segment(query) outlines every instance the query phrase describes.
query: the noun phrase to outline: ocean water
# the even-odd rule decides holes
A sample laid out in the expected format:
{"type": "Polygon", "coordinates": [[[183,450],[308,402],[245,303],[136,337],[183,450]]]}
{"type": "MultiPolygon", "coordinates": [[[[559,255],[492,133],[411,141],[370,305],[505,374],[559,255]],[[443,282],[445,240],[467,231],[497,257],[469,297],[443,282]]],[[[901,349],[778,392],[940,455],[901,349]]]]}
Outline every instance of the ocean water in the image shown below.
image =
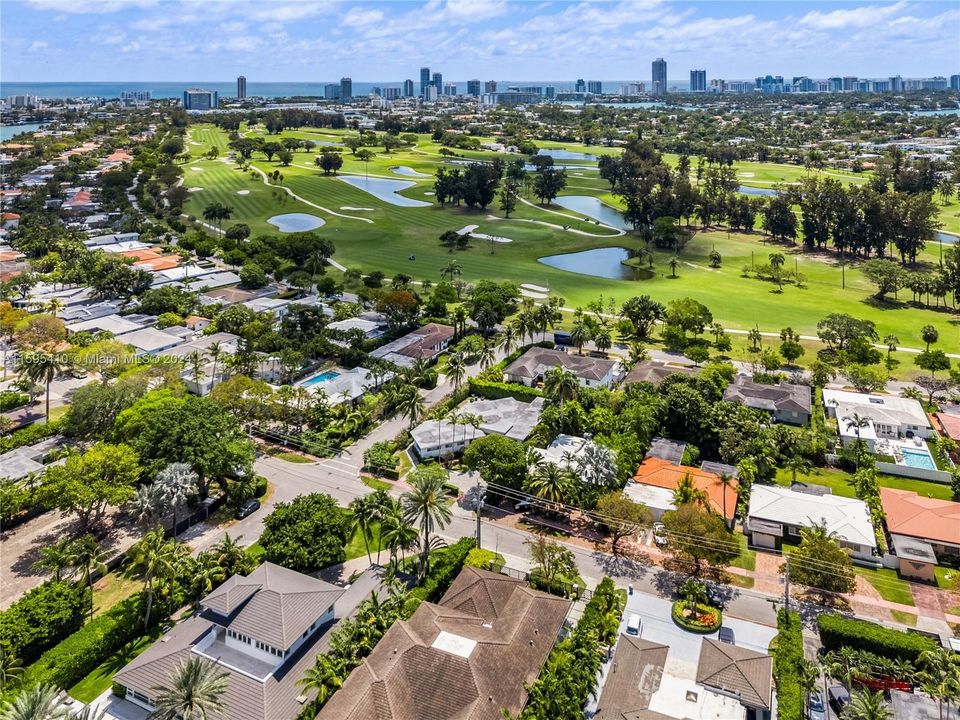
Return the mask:
{"type": "Polygon", "coordinates": [[[17,135],[21,133],[32,132],[40,129],[42,124],[36,123],[29,123],[31,124],[15,125],[0,124],[0,142],[5,142],[17,135]]]}

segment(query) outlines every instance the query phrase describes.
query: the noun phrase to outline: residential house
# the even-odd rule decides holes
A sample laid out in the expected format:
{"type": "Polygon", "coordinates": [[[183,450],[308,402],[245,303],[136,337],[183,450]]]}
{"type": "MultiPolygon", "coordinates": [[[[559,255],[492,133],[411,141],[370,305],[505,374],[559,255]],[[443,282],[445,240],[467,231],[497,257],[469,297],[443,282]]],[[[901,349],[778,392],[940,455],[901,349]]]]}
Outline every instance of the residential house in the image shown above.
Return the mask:
{"type": "Polygon", "coordinates": [[[316,383],[302,382],[297,384],[306,387],[309,391],[323,393],[326,397],[329,405],[336,405],[348,402],[354,404],[362,398],[370,390],[394,378],[394,373],[389,371],[376,377],[368,368],[356,367],[355,368],[341,372],[331,379],[316,383]]]}
{"type": "Polygon", "coordinates": [[[810,386],[782,382],[775,385],[754,382],[743,376],[738,376],[726,389],[723,396],[724,401],[735,402],[749,407],[767,411],[778,422],[802,426],[809,423],[812,406],[810,386]]]}
{"type": "Polygon", "coordinates": [[[669,364],[660,361],[650,360],[637,363],[626,375],[623,380],[624,385],[634,384],[643,382],[658,386],[667,378],[676,374],[681,374],[687,376],[694,376],[698,373],[698,369],[689,366],[669,364]]]}
{"type": "Polygon", "coordinates": [[[737,699],[745,709],[748,720],[770,720],[772,713],[773,701],[772,656],[732,644],[721,642],[712,638],[704,638],[701,645],[696,677],[697,683],[716,693],[737,699]]]}
{"type": "MultiPolygon", "coordinates": [[[[184,339],[183,343],[159,353],[161,357],[178,361],[183,363],[181,377],[190,392],[200,395],[207,395],[216,384],[228,379],[230,375],[227,357],[236,353],[240,338],[234,334],[223,332],[218,332],[208,335],[204,335],[192,340],[184,339]],[[219,347],[220,355],[215,362],[209,351],[215,345],[219,347]],[[200,363],[197,369],[193,367],[193,357],[199,358],[200,363]],[[196,374],[198,368],[200,373],[196,374]]],[[[193,331],[186,327],[179,327],[189,335],[193,335],[193,331]]],[[[169,328],[165,332],[175,329],[169,328]]]]}
{"type": "Polygon", "coordinates": [[[837,419],[839,434],[844,445],[852,444],[859,438],[870,452],[875,452],[878,441],[895,440],[899,437],[930,438],[933,434],[933,429],[922,406],[917,400],[890,395],[868,394],[823,388],[823,400],[826,417],[837,419]],[[856,418],[862,418],[866,423],[863,427],[857,425],[856,418]]]}
{"type": "Polygon", "coordinates": [[[867,564],[876,564],[876,537],[868,506],[859,499],[843,497],[830,494],[822,495],[803,493],[782,487],[755,484],[751,490],[748,514],[743,530],[753,545],[760,548],[779,549],[783,539],[795,544],[800,541],[800,529],[823,523],[829,533],[834,534],[840,546],[849,550],[854,560],[867,564]]]}
{"type": "Polygon", "coordinates": [[[728,474],[728,481],[724,483],[722,475],[699,468],[680,465],[661,458],[648,456],[640,465],[633,478],[624,489],[626,496],[635,502],[641,503],[647,506],[656,521],[661,519],[664,513],[675,508],[674,495],[681,482],[689,476],[694,488],[704,493],[711,509],[724,518],[730,528],[735,521],[738,498],[738,482],[732,474],[728,474]]]}
{"type": "Polygon", "coordinates": [[[656,457],[678,465],[682,463],[686,448],[685,442],[660,437],[656,437],[651,440],[650,446],[645,456],[646,458],[656,457]]]}
{"type": "Polygon", "coordinates": [[[95,335],[102,332],[107,332],[116,337],[131,332],[141,329],[148,324],[137,322],[116,313],[74,322],[67,324],[66,328],[69,334],[85,332],[95,335]]]}
{"type": "Polygon", "coordinates": [[[953,563],[960,561],[960,503],[922,496],[912,491],[889,488],[880,488],[880,499],[884,511],[886,528],[891,538],[891,549],[899,559],[899,571],[904,576],[929,582],[936,582],[934,567],[945,557],[953,563]]]}
{"type": "Polygon", "coordinates": [[[469,424],[455,423],[448,419],[442,419],[425,421],[410,431],[412,442],[412,448],[420,459],[451,457],[464,451],[473,440],[485,436],[485,432],[469,424]]]}
{"type": "Polygon", "coordinates": [[[550,444],[547,448],[533,448],[533,452],[537,455],[539,464],[554,464],[564,469],[576,470],[580,458],[589,446],[593,444],[592,440],[584,437],[563,434],[559,434],[550,444]]]}
{"type": "Polygon", "coordinates": [[[667,646],[635,636],[620,634],[613,660],[604,682],[593,720],[626,720],[634,718],[642,718],[650,713],[649,707],[654,694],[659,691],[669,650],[667,646]]]}
{"type": "Polygon", "coordinates": [[[132,346],[138,355],[146,355],[157,356],[183,343],[184,339],[170,333],[151,327],[143,327],[137,330],[115,337],[115,339],[132,346]]]}
{"type": "Polygon", "coordinates": [[[615,380],[620,366],[618,362],[584,355],[575,355],[548,348],[531,347],[519,358],[504,369],[504,381],[519,383],[529,386],[534,386],[544,380],[547,373],[554,368],[561,368],[574,374],[583,387],[610,387],[615,380]]]}
{"type": "Polygon", "coordinates": [[[538,422],[543,409],[544,400],[541,396],[528,403],[509,397],[489,400],[483,399],[473,400],[459,407],[457,413],[473,415],[479,419],[479,428],[486,433],[502,435],[521,442],[529,436],[538,422]]]}
{"type": "Polygon", "coordinates": [[[554,645],[571,605],[568,600],[532,590],[525,581],[465,566],[438,604],[423,602],[409,619],[396,621],[360,665],[355,668],[318,714],[317,720],[502,720],[504,710],[516,718],[525,703],[528,688],[535,680],[554,645]]]}
{"type": "MultiPolygon", "coordinates": [[[[179,623],[117,673],[113,680],[122,688],[126,700],[151,712],[159,687],[168,686],[177,667],[187,659],[202,659],[213,663],[229,676],[219,709],[232,720],[270,720],[295,717],[314,692],[300,689],[298,682],[320,653],[328,651],[331,631],[335,624],[353,613],[358,605],[381,585],[370,570],[345,591],[315,578],[266,562],[248,576],[235,575],[202,599],[198,613],[179,623]]],[[[138,716],[132,711],[110,713],[119,717],[138,716]]]]}
{"type": "Polygon", "coordinates": [[[290,301],[274,297],[259,297],[241,303],[241,304],[257,313],[268,313],[273,316],[274,320],[278,322],[287,314],[290,301]]]}
{"type": "Polygon", "coordinates": [[[454,328],[449,326],[436,323],[430,323],[376,349],[370,353],[370,357],[387,361],[402,367],[411,367],[418,359],[431,360],[448,347],[455,334],[454,328]]]}

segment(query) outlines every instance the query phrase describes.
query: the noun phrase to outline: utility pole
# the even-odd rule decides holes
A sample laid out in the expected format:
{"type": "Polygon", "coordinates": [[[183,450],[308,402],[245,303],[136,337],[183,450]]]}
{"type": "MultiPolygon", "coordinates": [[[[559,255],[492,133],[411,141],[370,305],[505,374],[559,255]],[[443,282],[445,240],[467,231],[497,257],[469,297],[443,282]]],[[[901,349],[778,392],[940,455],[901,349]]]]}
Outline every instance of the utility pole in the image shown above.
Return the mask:
{"type": "Polygon", "coordinates": [[[790,556],[786,554],[785,559],[785,597],[784,608],[788,616],[790,609],[789,605],[790,601],[790,556]]]}
{"type": "Polygon", "coordinates": [[[476,535],[475,542],[478,549],[481,547],[481,525],[483,502],[483,493],[484,495],[479,476],[478,477],[476,488],[477,499],[476,516],[476,535]]]}

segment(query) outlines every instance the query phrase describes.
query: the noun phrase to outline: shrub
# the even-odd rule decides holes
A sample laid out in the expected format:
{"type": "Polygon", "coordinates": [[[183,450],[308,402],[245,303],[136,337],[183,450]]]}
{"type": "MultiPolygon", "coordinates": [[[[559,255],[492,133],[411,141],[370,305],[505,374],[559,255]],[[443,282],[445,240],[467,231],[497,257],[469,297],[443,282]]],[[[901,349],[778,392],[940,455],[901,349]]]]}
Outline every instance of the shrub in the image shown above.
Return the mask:
{"type": "Polygon", "coordinates": [[[308,495],[299,496],[289,503],[281,503],[266,517],[260,543],[265,551],[265,559],[293,570],[308,573],[344,561],[345,547],[350,536],[348,514],[330,495],[318,493],[308,495]]]}
{"type": "Polygon", "coordinates": [[[36,660],[44,652],[78,630],[83,623],[89,604],[89,593],[84,587],[68,582],[48,581],[28,592],[0,615],[0,646],[7,653],[18,658],[26,665],[36,660]]]}
{"type": "Polygon", "coordinates": [[[396,475],[397,460],[394,456],[397,447],[391,441],[381,441],[374,444],[363,452],[364,468],[365,469],[378,475],[389,475],[391,470],[396,475]]]}
{"type": "Polygon", "coordinates": [[[675,624],[684,629],[691,632],[705,634],[715,632],[722,625],[722,612],[718,609],[704,604],[697,604],[695,617],[687,617],[685,613],[687,609],[686,601],[675,601],[672,607],[672,618],[675,624]]]}
{"type": "MultiPolygon", "coordinates": [[[[22,678],[22,687],[30,687],[42,683],[48,683],[59,688],[69,688],[92,671],[125,644],[141,636],[143,629],[141,610],[141,593],[135,593],[86,625],[46,652],[33,664],[26,668],[22,678]]],[[[153,617],[158,621],[163,618],[163,612],[156,612],[153,617]]]]}
{"type": "Polygon", "coordinates": [[[29,401],[29,394],[13,391],[2,391],[0,394],[0,412],[4,412],[24,405],[29,401]]]}
{"type": "Polygon", "coordinates": [[[268,487],[268,483],[267,478],[261,475],[257,475],[255,478],[254,491],[254,497],[261,498],[267,493],[268,487]]]}
{"type": "Polygon", "coordinates": [[[922,652],[936,648],[937,644],[934,640],[922,635],[892,629],[867,621],[850,618],[834,614],[820,614],[817,619],[820,638],[826,650],[832,650],[847,646],[868,651],[890,659],[899,659],[914,663],[922,652]]]}
{"type": "Polygon", "coordinates": [[[801,682],[801,668],[804,659],[803,650],[802,625],[800,615],[795,612],[788,613],[782,609],[778,611],[778,634],[770,647],[773,658],[773,673],[776,684],[778,716],[781,720],[802,720],[804,701],[804,692],[801,682]]]}
{"type": "Polygon", "coordinates": [[[466,557],[464,565],[467,566],[489,570],[498,571],[505,565],[505,559],[502,554],[481,548],[472,548],[466,557]]]}
{"type": "Polygon", "coordinates": [[[430,564],[428,573],[421,583],[408,594],[404,609],[404,616],[409,617],[423,601],[435,602],[440,599],[463,568],[468,555],[475,546],[474,540],[466,536],[450,546],[436,550],[430,553],[430,564]]]}

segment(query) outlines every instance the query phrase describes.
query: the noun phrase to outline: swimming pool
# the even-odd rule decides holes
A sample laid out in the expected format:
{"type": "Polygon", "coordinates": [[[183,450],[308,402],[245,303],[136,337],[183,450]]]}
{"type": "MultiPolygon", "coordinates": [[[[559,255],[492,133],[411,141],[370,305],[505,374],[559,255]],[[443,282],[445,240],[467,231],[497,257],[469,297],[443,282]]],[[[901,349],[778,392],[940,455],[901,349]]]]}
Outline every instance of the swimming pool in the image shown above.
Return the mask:
{"type": "Polygon", "coordinates": [[[341,374],[336,371],[326,371],[311,377],[298,384],[303,387],[311,387],[331,380],[339,376],[341,374]]]}
{"type": "Polygon", "coordinates": [[[902,455],[903,459],[902,464],[909,467],[936,470],[936,464],[928,451],[916,449],[902,448],[902,455]]]}

